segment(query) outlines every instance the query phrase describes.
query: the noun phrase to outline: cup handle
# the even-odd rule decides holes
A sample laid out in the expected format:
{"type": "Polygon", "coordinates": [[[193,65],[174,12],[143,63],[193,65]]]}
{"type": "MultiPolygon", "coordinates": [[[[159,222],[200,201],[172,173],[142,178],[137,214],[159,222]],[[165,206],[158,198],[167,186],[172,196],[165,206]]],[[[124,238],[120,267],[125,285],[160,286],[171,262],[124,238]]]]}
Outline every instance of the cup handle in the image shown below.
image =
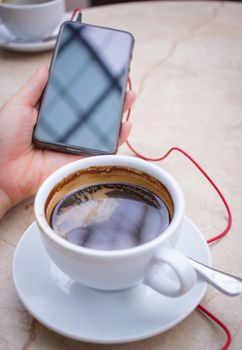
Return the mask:
{"type": "Polygon", "coordinates": [[[144,281],[144,283],[156,291],[166,296],[173,297],[177,297],[182,295],[192,288],[196,281],[197,276],[195,270],[184,255],[175,249],[166,247],[161,250],[157,256],[156,255],[148,269],[147,277],[144,281]],[[161,269],[161,265],[165,265],[163,264],[168,264],[172,269],[175,273],[177,281],[171,280],[161,269]]]}

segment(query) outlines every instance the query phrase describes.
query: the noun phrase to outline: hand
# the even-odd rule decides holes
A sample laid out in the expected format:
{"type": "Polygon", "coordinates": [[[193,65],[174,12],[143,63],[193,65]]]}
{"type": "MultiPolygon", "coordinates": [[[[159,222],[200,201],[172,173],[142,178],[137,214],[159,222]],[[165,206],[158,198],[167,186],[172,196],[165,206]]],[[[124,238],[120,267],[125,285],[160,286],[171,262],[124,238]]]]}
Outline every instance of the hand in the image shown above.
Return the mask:
{"type": "MultiPolygon", "coordinates": [[[[33,128],[36,123],[38,111],[37,105],[48,79],[48,67],[42,66],[17,94],[8,100],[0,110],[0,207],[0,218],[11,207],[27,197],[35,193],[43,181],[53,172],[60,167],[70,162],[82,157],[73,155],[38,149],[33,146],[32,141],[33,128]]],[[[119,144],[125,143],[131,128],[130,122],[123,122],[119,140],[119,144]]],[[[126,93],[125,111],[131,106],[135,99],[135,94],[131,91],[126,93]]]]}

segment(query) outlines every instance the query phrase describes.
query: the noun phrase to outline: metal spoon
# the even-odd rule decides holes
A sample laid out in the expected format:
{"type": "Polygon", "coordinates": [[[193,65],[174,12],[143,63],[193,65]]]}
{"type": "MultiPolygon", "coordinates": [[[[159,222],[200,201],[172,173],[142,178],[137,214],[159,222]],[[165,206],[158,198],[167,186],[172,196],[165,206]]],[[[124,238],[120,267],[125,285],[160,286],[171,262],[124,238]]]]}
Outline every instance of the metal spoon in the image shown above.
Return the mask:
{"type": "Polygon", "coordinates": [[[205,280],[212,285],[217,289],[223,293],[229,296],[236,296],[242,294],[242,279],[238,277],[225,273],[210,267],[199,262],[193,259],[188,257],[189,260],[193,267],[200,276],[205,280]]]}

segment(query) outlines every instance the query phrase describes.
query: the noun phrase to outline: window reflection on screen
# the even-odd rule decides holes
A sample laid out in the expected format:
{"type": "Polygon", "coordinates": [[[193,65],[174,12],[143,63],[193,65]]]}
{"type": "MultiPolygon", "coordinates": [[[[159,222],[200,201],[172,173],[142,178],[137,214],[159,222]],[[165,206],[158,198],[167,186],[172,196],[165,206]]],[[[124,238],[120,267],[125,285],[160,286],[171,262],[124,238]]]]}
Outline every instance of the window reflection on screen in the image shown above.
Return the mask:
{"type": "Polygon", "coordinates": [[[40,111],[36,134],[37,138],[46,142],[76,146],[89,149],[100,150],[104,152],[111,152],[115,149],[118,135],[122,110],[125,86],[127,78],[129,61],[133,42],[132,36],[125,32],[77,23],[68,23],[64,24],[56,56],[55,63],[52,67],[48,84],[40,111]]]}

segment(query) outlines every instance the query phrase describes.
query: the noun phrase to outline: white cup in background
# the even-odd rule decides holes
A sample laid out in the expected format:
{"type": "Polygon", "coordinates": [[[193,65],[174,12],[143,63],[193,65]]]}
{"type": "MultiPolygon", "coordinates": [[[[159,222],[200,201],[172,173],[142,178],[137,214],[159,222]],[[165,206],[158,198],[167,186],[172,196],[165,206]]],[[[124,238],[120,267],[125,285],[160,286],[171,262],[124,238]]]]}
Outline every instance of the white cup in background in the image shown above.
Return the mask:
{"type": "Polygon", "coordinates": [[[61,21],[65,10],[65,4],[64,0],[14,0],[3,3],[0,2],[0,20],[17,39],[29,41],[30,40],[38,40],[48,36],[52,33],[61,21]]]}

